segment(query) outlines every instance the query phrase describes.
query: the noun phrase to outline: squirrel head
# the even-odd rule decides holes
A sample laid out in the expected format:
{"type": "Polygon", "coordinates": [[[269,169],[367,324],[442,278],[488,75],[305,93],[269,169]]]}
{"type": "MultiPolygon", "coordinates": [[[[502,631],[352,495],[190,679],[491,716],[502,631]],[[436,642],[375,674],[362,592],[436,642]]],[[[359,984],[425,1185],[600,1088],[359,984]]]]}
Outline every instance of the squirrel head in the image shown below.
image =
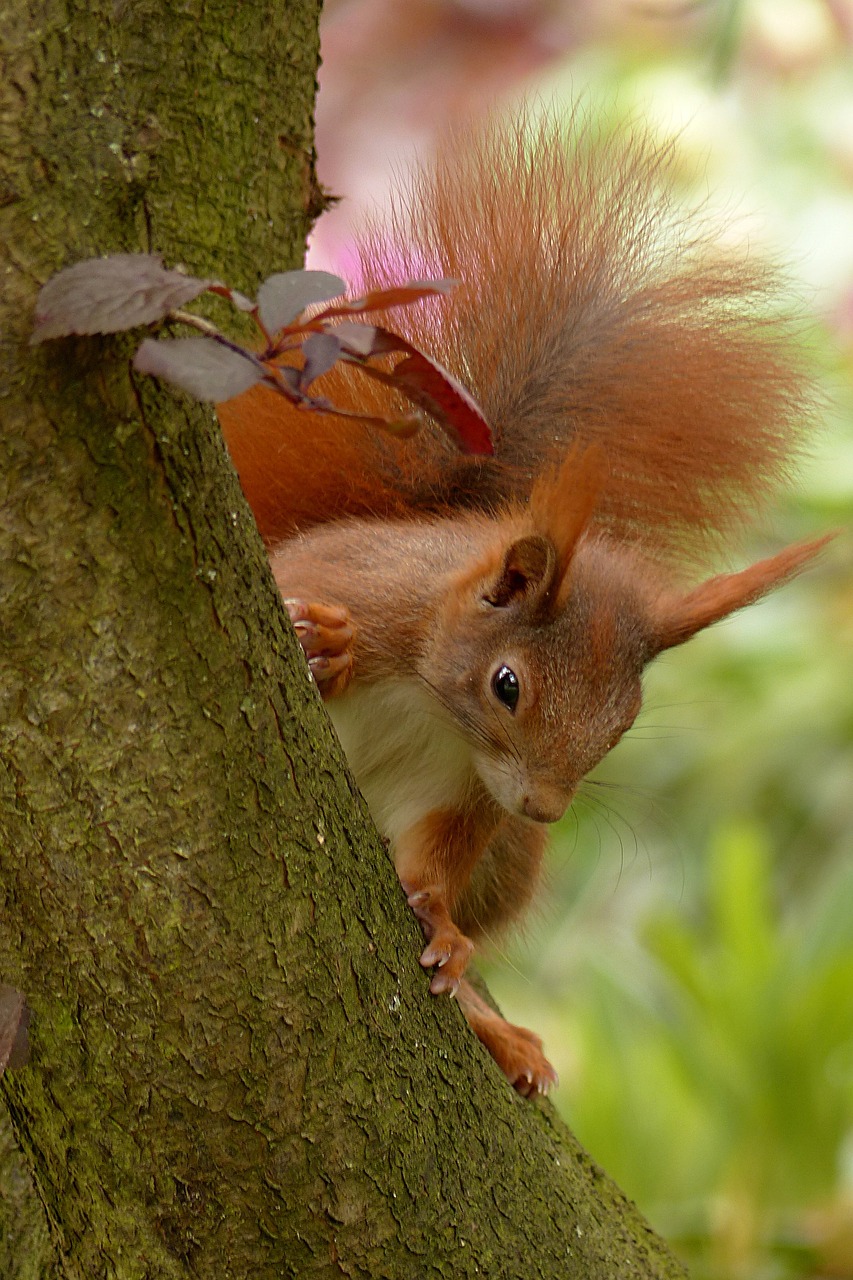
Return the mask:
{"type": "Polygon", "coordinates": [[[642,705],[642,670],[661,651],[683,643],[704,628],[758,598],[799,570],[827,540],[795,545],[738,573],[716,576],[687,591],[667,587],[660,568],[637,552],[588,529],[604,467],[599,454],[589,450],[535,484],[529,508],[493,523],[493,543],[451,583],[442,601],[425,667],[431,674],[434,692],[455,717],[471,743],[476,771],[490,794],[504,809],[539,822],[554,822],[563,815],[581,781],[631,727],[642,705]],[[442,671],[443,687],[435,688],[435,671],[442,671]]]}

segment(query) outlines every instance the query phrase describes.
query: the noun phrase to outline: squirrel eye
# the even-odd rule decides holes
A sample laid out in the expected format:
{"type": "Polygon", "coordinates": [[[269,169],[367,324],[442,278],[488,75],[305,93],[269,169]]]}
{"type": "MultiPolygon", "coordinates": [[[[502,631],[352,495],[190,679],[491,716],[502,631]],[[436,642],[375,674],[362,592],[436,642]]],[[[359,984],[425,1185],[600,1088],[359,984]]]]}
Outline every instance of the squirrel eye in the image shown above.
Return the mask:
{"type": "Polygon", "coordinates": [[[516,675],[508,666],[504,665],[497,670],[492,680],[492,687],[496,697],[513,713],[518,703],[520,692],[520,684],[516,675]]]}

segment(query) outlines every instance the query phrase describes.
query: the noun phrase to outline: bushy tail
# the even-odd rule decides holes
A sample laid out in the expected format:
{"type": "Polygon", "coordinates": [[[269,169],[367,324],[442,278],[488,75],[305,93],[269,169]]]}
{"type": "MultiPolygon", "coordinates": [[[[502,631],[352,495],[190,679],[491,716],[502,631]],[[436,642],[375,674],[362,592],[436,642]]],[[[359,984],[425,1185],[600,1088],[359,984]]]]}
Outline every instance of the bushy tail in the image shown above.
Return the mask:
{"type": "MultiPolygon", "coordinates": [[[[258,470],[261,488],[274,491],[286,519],[272,534],[346,513],[390,515],[525,499],[538,471],[564,456],[573,441],[598,444],[606,457],[607,477],[594,517],[597,526],[665,561],[702,562],[754,519],[789,471],[812,416],[812,393],[794,323],[780,307],[781,284],[771,268],[726,254],[706,230],[675,207],[669,153],[626,129],[606,133],[573,119],[565,131],[552,121],[534,127],[524,120],[446,139],[438,160],[399,195],[388,220],[372,228],[362,243],[362,288],[442,275],[463,281],[453,296],[389,314],[384,322],[441,361],[476,396],[496,434],[496,460],[486,463],[461,458],[430,423],[410,442],[393,441],[371,428],[289,411],[291,421],[264,436],[258,470]]],[[[363,412],[399,415],[401,404],[353,370],[330,374],[323,393],[363,412]]],[[[288,414],[267,392],[253,392],[234,404],[245,425],[265,400],[277,419],[288,414]]],[[[233,410],[223,405],[223,421],[234,446],[233,410]]]]}

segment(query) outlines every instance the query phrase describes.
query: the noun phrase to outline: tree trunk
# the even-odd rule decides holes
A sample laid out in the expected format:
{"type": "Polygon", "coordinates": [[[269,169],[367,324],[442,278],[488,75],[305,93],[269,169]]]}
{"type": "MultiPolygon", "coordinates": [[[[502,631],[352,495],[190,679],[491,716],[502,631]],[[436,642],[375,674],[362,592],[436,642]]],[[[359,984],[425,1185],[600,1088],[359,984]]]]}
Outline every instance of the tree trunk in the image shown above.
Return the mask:
{"type": "Polygon", "coordinates": [[[318,195],[313,175],[311,111],[317,53],[316,0],[255,4],[31,1],[4,11],[0,122],[0,250],[3,256],[0,469],[0,977],[24,991],[34,1012],[31,1063],[2,1081],[16,1135],[30,1161],[50,1226],[53,1253],[20,1260],[20,1274],[79,1278],[353,1276],[671,1277],[683,1272],[630,1205],[585,1155],[547,1107],[519,1100],[480,1049],[452,1002],[430,998],[417,960],[419,936],[302,664],[212,413],[130,374],[128,342],[83,339],[28,347],[36,288],[60,266],[97,253],[145,249],[251,292],[265,273],[297,264],[318,195]]]}

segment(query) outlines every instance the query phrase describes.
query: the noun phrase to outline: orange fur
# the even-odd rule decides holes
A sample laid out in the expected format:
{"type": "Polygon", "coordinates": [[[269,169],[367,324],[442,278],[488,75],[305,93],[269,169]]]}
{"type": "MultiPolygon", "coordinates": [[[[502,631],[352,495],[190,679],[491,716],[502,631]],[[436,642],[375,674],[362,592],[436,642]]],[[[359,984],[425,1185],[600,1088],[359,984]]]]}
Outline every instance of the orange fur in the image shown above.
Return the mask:
{"type": "MultiPolygon", "coordinates": [[[[684,561],[701,567],[755,518],[790,470],[810,421],[813,400],[794,321],[780,304],[780,280],[770,268],[725,254],[709,234],[673,207],[668,153],[625,131],[604,137],[575,120],[567,131],[523,121],[511,128],[449,138],[438,160],[403,193],[388,220],[372,229],[362,243],[362,276],[353,289],[390,285],[408,277],[451,276],[464,282],[453,295],[392,312],[382,320],[439,360],[475,395],[496,432],[496,460],[462,459],[442,431],[427,421],[414,439],[401,442],[366,426],[296,409],[263,388],[219,407],[223,428],[264,535],[270,543],[319,521],[348,515],[400,516],[465,506],[491,510],[507,499],[528,500],[534,477],[549,460],[560,464],[570,443],[599,446],[609,471],[595,511],[595,527],[670,564],[684,561]]],[[[339,406],[395,418],[412,407],[350,366],[335,369],[317,385],[339,406]]]]}
{"type": "Polygon", "coordinates": [[[551,591],[554,607],[560,607],[564,602],[570,583],[568,571],[580,539],[590,524],[605,487],[606,467],[603,451],[595,444],[584,449],[575,441],[561,467],[543,473],[534,484],[530,499],[530,508],[535,524],[545,532],[558,551],[551,591]]]}
{"type": "MultiPolygon", "coordinates": [[[[790,471],[809,423],[812,396],[792,324],[778,306],[778,282],[767,268],[727,258],[710,238],[674,211],[667,177],[668,155],[623,132],[600,138],[577,124],[565,139],[553,123],[529,129],[524,121],[511,130],[456,138],[362,245],[363,290],[423,276],[455,276],[464,282],[456,294],[380,317],[471,389],[495,430],[495,458],[464,457],[431,420],[406,442],[362,423],[299,410],[262,388],[219,407],[222,424],[309,662],[427,941],[421,963],[436,967],[431,990],[455,992],[473,1028],[520,1092],[546,1089],[555,1078],[536,1037],[501,1020],[462,979],[473,943],[519,915],[535,890],[548,824],[563,814],[581,780],[632,724],[641,706],[641,673],[648,660],[787,580],[814,556],[826,539],[791,547],[750,568],[684,588],[685,570],[703,568],[752,521],[790,471]]],[[[341,408],[391,420],[413,411],[397,393],[345,365],[322,378],[320,391],[341,408]]]]}
{"type": "Polygon", "coordinates": [[[795,576],[822,550],[835,535],[830,534],[788,546],[780,552],[737,573],[715,576],[682,596],[664,598],[658,604],[657,642],[661,650],[684,643],[698,632],[731,613],[756,601],[775,587],[795,576]]]}

